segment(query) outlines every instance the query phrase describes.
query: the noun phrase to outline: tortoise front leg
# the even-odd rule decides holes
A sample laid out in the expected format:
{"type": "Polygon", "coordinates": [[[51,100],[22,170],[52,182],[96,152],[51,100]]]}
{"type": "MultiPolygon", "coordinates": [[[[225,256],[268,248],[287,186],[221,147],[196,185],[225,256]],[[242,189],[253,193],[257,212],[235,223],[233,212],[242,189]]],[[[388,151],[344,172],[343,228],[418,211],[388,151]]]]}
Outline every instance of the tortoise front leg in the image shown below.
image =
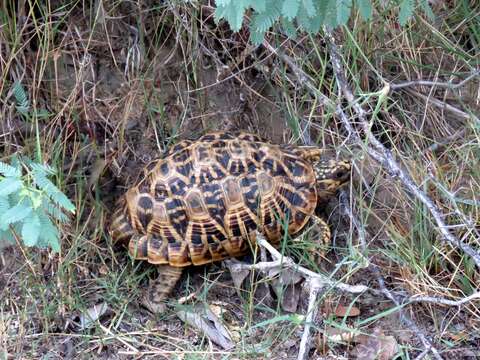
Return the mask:
{"type": "Polygon", "coordinates": [[[331,231],[329,226],[324,219],[316,215],[312,215],[312,217],[307,228],[312,242],[310,250],[314,253],[315,260],[318,265],[321,259],[325,254],[327,250],[331,243],[331,231]]]}
{"type": "Polygon", "coordinates": [[[180,278],[183,270],[183,268],[177,267],[173,267],[169,265],[158,265],[158,276],[155,280],[150,280],[149,285],[143,296],[142,303],[147,309],[156,314],[162,314],[166,309],[166,305],[164,301],[171,292],[180,278]]]}

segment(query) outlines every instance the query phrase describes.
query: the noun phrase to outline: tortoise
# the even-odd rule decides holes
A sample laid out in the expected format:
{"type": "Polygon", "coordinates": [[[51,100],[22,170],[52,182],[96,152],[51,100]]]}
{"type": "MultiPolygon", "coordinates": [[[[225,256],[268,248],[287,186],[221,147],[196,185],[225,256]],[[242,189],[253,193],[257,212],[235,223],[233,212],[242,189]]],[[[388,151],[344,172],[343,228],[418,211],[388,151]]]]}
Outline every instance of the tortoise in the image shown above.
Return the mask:
{"type": "Polygon", "coordinates": [[[130,189],[120,198],[108,231],[114,240],[128,243],[129,252],[136,259],[145,260],[158,266],[159,277],[151,282],[142,303],[153,312],[161,312],[166,308],[163,303],[178,281],[184,268],[191,265],[200,265],[247,254],[255,242],[257,229],[272,245],[278,245],[286,233],[295,238],[309,223],[320,228],[322,243],[330,243],[330,231],[326,222],[317,214],[323,205],[350,177],[351,166],[349,161],[325,158],[323,149],[310,146],[276,145],[267,142],[255,135],[244,132],[215,132],[205,134],[196,141],[184,140],[171,147],[162,158],[149,164],[143,179],[130,189]]]}

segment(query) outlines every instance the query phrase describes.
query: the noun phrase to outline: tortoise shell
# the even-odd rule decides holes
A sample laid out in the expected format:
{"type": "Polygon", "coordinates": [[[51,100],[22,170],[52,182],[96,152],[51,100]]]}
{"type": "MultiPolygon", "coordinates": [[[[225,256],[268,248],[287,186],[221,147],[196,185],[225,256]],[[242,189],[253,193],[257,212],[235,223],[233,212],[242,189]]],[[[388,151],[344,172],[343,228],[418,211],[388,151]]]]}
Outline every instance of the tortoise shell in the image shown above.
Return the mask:
{"type": "Polygon", "coordinates": [[[203,264],[245,254],[255,240],[256,230],[260,231],[273,245],[278,244],[287,231],[292,236],[300,232],[313,214],[319,201],[346,180],[350,166],[348,162],[320,161],[322,150],[315,147],[302,147],[274,145],[266,142],[253,134],[218,132],[206,134],[195,141],[184,140],[171,147],[162,158],[151,164],[144,179],[127,191],[120,201],[109,230],[114,240],[129,242],[129,252],[137,259],[142,259],[154,264],[168,264],[175,267],[203,264]]]}

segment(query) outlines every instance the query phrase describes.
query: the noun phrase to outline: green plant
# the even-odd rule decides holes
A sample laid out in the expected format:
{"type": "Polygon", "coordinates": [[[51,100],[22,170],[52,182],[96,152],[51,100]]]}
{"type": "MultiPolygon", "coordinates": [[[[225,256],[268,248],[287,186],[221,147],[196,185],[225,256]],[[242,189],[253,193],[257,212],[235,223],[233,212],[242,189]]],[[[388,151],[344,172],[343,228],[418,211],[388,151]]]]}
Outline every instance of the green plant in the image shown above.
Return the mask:
{"type": "Polygon", "coordinates": [[[71,213],[75,213],[75,207],[72,203],[48,178],[56,173],[50,166],[37,163],[31,161],[14,158],[10,165],[0,161],[0,240],[5,241],[15,242],[15,238],[21,239],[26,246],[35,246],[43,248],[49,246],[55,251],[60,251],[59,232],[52,219],[64,223],[68,221],[68,216],[64,213],[64,209],[71,213]]]}
{"type": "MultiPolygon", "coordinates": [[[[259,45],[263,40],[266,32],[277,23],[289,37],[295,37],[298,30],[314,34],[319,32],[322,26],[335,27],[346,24],[351,15],[354,4],[354,0],[224,0],[216,0],[215,18],[217,22],[224,19],[228,22],[233,31],[237,31],[241,29],[245,12],[252,10],[251,20],[249,25],[251,42],[259,45]]],[[[434,16],[426,0],[400,0],[398,3],[400,8],[399,13],[399,23],[403,26],[412,16],[417,5],[430,17],[434,16]]],[[[367,20],[371,19],[373,11],[371,0],[355,0],[355,4],[363,18],[367,20]]]]}

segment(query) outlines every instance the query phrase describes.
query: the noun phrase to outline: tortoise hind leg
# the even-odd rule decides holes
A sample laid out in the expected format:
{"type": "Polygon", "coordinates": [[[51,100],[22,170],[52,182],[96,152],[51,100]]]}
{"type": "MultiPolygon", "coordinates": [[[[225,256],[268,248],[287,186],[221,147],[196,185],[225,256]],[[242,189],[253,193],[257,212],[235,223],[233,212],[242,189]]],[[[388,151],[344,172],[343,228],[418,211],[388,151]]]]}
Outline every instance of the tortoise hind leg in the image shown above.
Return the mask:
{"type": "Polygon", "coordinates": [[[172,291],[181,276],[183,269],[178,267],[173,267],[169,265],[158,265],[158,277],[155,279],[150,281],[149,285],[145,292],[142,300],[142,304],[153,313],[160,314],[166,310],[166,305],[164,301],[172,291]]]}

